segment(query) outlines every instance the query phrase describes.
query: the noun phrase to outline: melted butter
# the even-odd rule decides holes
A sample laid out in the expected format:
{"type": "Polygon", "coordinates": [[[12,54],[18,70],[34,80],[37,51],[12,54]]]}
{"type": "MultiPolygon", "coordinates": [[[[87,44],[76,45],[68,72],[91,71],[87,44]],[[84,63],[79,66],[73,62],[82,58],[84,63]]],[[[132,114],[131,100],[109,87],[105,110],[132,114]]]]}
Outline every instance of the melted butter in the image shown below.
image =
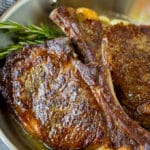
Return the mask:
{"type": "Polygon", "coordinates": [[[79,16],[82,15],[83,19],[85,17],[87,19],[92,19],[96,20],[94,19],[98,20],[99,19],[98,14],[94,11],[90,9],[86,8],[82,7],[84,8],[78,8],[77,11],[76,11],[79,16]]]}

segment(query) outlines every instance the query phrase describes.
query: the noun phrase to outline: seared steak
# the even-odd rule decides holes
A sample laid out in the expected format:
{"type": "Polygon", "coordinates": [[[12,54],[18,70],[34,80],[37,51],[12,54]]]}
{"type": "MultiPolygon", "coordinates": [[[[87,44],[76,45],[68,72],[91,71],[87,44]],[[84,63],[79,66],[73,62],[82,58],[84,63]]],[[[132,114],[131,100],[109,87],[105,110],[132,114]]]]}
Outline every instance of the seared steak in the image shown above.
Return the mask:
{"type": "MultiPolygon", "coordinates": [[[[87,52],[84,55],[88,61],[88,65],[84,67],[84,64],[80,63],[79,62],[76,66],[80,72],[82,76],[82,77],[89,86],[94,94],[95,97],[100,106],[102,106],[103,110],[105,111],[107,123],[112,125],[113,128],[109,127],[107,128],[110,129],[114,130],[116,129],[120,129],[120,135],[122,135],[122,141],[127,134],[130,140],[132,139],[136,141],[143,149],[148,149],[150,145],[150,133],[149,133],[138,125],[138,124],[128,117],[129,116],[125,113],[115,95],[112,82],[111,77],[108,66],[105,62],[104,54],[102,52],[102,57],[101,59],[100,50],[101,52],[100,46],[95,46],[95,47],[94,51],[92,46],[95,44],[101,44],[101,36],[99,36],[99,40],[95,34],[98,27],[96,28],[91,28],[90,33],[93,33],[93,37],[96,37],[96,41],[100,41],[98,43],[94,43],[94,40],[92,45],[89,49],[94,52],[95,52],[95,56],[96,58],[92,60],[90,56],[87,52]],[[87,74],[85,73],[90,72],[87,74]]],[[[87,49],[86,39],[83,38],[81,42],[77,42],[80,36],[81,38],[80,32],[76,32],[76,28],[73,27],[79,27],[81,31],[83,26],[82,20],[78,19],[79,17],[77,12],[71,8],[61,7],[56,9],[51,13],[50,18],[69,36],[75,44],[77,44],[79,50],[78,52],[82,54],[82,51],[87,49]],[[68,22],[66,26],[65,22],[68,22]],[[68,26],[69,22],[71,26],[68,26]],[[72,25],[73,22],[73,26],[72,25]]],[[[108,130],[109,138],[113,135],[111,131],[109,130],[108,130]]],[[[84,15],[84,23],[86,19],[86,15],[82,14],[84,15]]],[[[124,147],[130,147],[130,143],[128,146],[128,144],[124,147]]],[[[93,22],[98,22],[98,19],[93,22]]],[[[89,37],[87,33],[88,38],[90,39],[90,35],[89,37]]],[[[118,136],[116,133],[116,137],[118,140],[117,136],[118,136]]],[[[119,145],[122,142],[120,141],[119,145]]],[[[87,16],[87,20],[89,20],[88,18],[87,16]]],[[[91,22],[94,20],[90,20],[91,22]]],[[[100,27],[99,25],[99,29],[101,29],[100,27]]],[[[85,31],[84,29],[84,33],[86,33],[85,31]]],[[[136,148],[138,149],[137,145],[136,148]]]]}
{"type": "Polygon", "coordinates": [[[2,84],[0,87],[1,92],[2,90],[3,95],[9,104],[11,104],[13,110],[20,121],[23,125],[26,130],[33,134],[41,139],[50,146],[55,149],[79,149],[84,148],[95,143],[101,143],[102,141],[105,143],[109,142],[106,136],[106,132],[105,119],[103,111],[97,102],[93,94],[88,86],[81,77],[80,73],[77,70],[74,65],[75,58],[71,57],[71,53],[72,49],[69,42],[68,38],[60,38],[50,41],[46,42],[45,44],[40,46],[24,47],[23,51],[13,54],[8,58],[4,67],[2,70],[2,84]]]}
{"type": "Polygon", "coordinates": [[[150,128],[150,26],[139,26],[131,25],[125,26],[121,24],[115,26],[109,27],[106,31],[103,38],[102,49],[104,52],[105,60],[108,64],[111,71],[114,86],[116,90],[117,96],[125,110],[132,118],[140,123],[143,127],[150,128]]]}
{"type": "Polygon", "coordinates": [[[58,38],[60,39],[51,40],[40,46],[26,46],[22,51],[13,54],[8,57],[6,63],[1,72],[2,80],[0,88],[7,102],[11,107],[17,118],[28,132],[39,138],[49,146],[55,149],[81,149],[85,148],[94,149],[98,147],[108,147],[114,149],[122,147],[139,147],[139,144],[135,141],[131,139],[119,129],[109,115],[105,116],[107,110],[103,110],[101,105],[99,105],[94,94],[82,77],[88,80],[88,84],[92,85],[95,84],[95,80],[91,79],[92,73],[97,71],[98,69],[92,66],[88,67],[81,63],[80,61],[76,60],[76,56],[73,52],[68,39],[66,38],[58,38]],[[82,74],[80,74],[80,70],[82,70],[82,74]]]}
{"type": "MultiPolygon", "coordinates": [[[[150,27],[142,26],[128,25],[130,26],[118,25],[115,26],[109,28],[111,29],[106,29],[105,28],[106,32],[103,38],[103,44],[102,46],[106,56],[106,61],[109,65],[111,70],[112,76],[113,81],[118,98],[126,112],[134,119],[138,122],[145,127],[150,128],[150,80],[150,51],[149,47],[150,39],[150,27]]],[[[79,54],[83,54],[83,51],[85,51],[84,55],[88,61],[86,63],[98,61],[101,61],[100,57],[101,53],[100,46],[102,35],[102,28],[97,19],[91,21],[85,14],[80,13],[71,8],[61,7],[52,12],[50,17],[72,40],[76,44],[80,50],[79,54]],[[93,52],[94,59],[91,59],[91,55],[86,50],[93,52]],[[95,36],[95,40],[91,39],[95,36]],[[85,34],[86,38],[83,37],[85,34]],[[90,27],[93,26],[93,28],[90,27]]]]}

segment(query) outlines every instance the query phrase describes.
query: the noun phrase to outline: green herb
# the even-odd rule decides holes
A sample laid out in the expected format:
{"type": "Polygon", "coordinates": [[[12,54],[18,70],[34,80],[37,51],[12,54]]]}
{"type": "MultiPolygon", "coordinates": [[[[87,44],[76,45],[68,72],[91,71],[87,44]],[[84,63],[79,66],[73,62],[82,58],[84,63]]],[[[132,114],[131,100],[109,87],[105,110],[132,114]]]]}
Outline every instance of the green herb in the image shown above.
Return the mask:
{"type": "Polygon", "coordinates": [[[47,26],[43,24],[42,24],[39,26],[33,25],[25,26],[20,24],[13,21],[9,21],[7,22],[0,22],[0,30],[3,31],[4,31],[11,36],[14,41],[14,45],[9,45],[8,47],[0,49],[0,59],[5,58],[7,54],[8,54],[13,51],[17,51],[22,49],[23,45],[27,45],[26,44],[30,45],[35,44],[39,44],[43,43],[44,40],[52,39],[57,37],[61,35],[62,34],[58,29],[54,28],[50,28],[47,26]]]}

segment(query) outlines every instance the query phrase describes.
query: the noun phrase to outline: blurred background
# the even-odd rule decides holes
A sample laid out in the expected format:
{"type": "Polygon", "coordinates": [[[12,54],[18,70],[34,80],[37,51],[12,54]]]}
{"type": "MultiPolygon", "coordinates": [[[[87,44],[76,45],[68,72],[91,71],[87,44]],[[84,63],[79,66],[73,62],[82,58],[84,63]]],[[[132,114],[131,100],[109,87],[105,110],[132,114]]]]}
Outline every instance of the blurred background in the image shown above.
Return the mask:
{"type": "MultiPolygon", "coordinates": [[[[108,0],[47,0],[50,1],[57,2],[57,1],[61,3],[68,4],[70,3],[72,6],[72,3],[81,3],[87,5],[95,3],[96,4],[95,1],[101,5],[102,5],[102,9],[103,7],[105,11],[108,10],[112,10],[119,13],[123,14],[131,18],[131,19],[138,20],[138,23],[141,23],[150,24],[150,0],[109,0],[109,3],[108,0]]],[[[0,0],[0,15],[12,5],[16,0],[0,0]]],[[[97,6],[98,9],[99,7],[98,5],[95,5],[95,10],[97,6]]]]}
{"type": "MultiPolygon", "coordinates": [[[[83,6],[91,8],[95,10],[100,14],[101,12],[105,12],[106,14],[113,12],[120,14],[122,14],[127,17],[131,20],[135,21],[135,23],[144,24],[150,24],[150,0],[58,0],[58,3],[62,4],[63,3],[64,5],[68,5],[72,6],[73,5],[77,7],[83,5],[83,6]]],[[[52,0],[48,0],[50,1],[52,0]]]]}
{"type": "Polygon", "coordinates": [[[2,15],[2,13],[12,5],[16,0],[0,0],[0,15],[2,15]]]}
{"type": "MultiPolygon", "coordinates": [[[[4,11],[8,9],[16,0],[0,0],[0,17],[2,15],[4,11]]],[[[0,150],[9,150],[5,144],[1,141],[1,138],[0,140],[0,150]]]]}

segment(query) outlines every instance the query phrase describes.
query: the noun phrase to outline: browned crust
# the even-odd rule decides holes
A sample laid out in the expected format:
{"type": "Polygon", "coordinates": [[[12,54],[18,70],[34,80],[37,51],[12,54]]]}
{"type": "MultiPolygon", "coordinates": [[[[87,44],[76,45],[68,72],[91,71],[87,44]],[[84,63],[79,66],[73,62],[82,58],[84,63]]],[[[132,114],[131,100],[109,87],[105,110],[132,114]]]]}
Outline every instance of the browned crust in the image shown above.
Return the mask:
{"type": "Polygon", "coordinates": [[[117,91],[117,96],[125,110],[133,119],[137,121],[143,126],[150,129],[150,114],[149,110],[150,96],[150,26],[146,26],[126,25],[120,24],[115,26],[109,27],[105,32],[103,39],[103,48],[105,55],[106,62],[109,66],[112,75],[113,83],[117,91]]]}
{"type": "Polygon", "coordinates": [[[81,16],[76,13],[76,10],[70,7],[66,7],[62,6],[52,11],[51,15],[50,13],[50,18],[58,25],[73,42],[80,50],[81,51],[78,51],[83,57],[85,63],[94,62],[98,61],[101,54],[99,50],[100,42],[101,42],[102,28],[101,24],[99,20],[87,19],[86,16],[81,16]]]}

